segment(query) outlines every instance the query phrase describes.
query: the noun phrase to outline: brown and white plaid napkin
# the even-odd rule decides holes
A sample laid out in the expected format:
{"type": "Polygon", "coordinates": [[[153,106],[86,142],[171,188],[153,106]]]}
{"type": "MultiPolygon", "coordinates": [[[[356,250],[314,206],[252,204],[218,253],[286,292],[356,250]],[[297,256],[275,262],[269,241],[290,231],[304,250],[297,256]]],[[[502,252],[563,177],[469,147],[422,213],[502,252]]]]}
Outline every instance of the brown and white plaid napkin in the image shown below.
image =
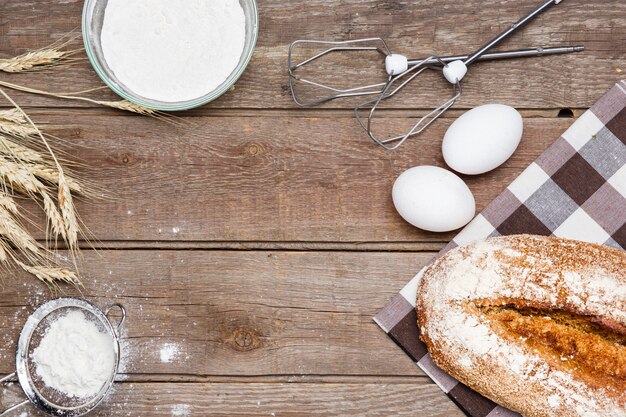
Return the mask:
{"type": "MultiPolygon", "coordinates": [[[[442,250],[438,256],[453,248],[485,237],[526,233],[564,237],[598,243],[626,250],[626,81],[621,81],[584,114],[547,150],[533,163],[442,250]]],[[[510,417],[519,415],[497,405],[455,380],[434,365],[419,337],[415,307],[417,284],[420,278],[420,272],[373,319],[467,415],[473,417],[510,417]]]]}

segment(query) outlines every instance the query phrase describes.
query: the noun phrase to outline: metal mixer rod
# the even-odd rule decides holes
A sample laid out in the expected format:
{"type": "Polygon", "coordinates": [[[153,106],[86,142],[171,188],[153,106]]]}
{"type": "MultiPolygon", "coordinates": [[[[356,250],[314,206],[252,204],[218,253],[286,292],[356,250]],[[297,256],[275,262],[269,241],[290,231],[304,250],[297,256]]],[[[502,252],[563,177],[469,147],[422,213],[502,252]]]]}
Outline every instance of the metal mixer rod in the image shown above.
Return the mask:
{"type": "MultiPolygon", "coordinates": [[[[333,52],[362,51],[376,51],[386,55],[382,48],[376,47],[356,46],[352,47],[346,46],[337,46],[327,49],[299,63],[289,67],[291,92],[294,100],[297,104],[304,107],[317,105],[340,98],[381,94],[388,81],[349,88],[339,88],[304,78],[298,75],[294,71],[324,56],[333,52]],[[294,81],[307,84],[336,94],[309,100],[304,100],[297,94],[294,81]]],[[[477,61],[484,61],[530,57],[536,57],[557,54],[563,54],[582,51],[586,48],[580,44],[575,46],[541,47],[486,53],[477,58],[477,61]]],[[[429,65],[437,66],[457,60],[466,60],[471,56],[467,55],[453,55],[436,58],[432,57],[428,58],[410,59],[408,63],[410,67],[406,72],[396,75],[397,78],[402,77],[415,66],[429,65]]],[[[293,45],[297,42],[314,43],[322,44],[330,42],[318,41],[296,41],[293,45]]],[[[369,38],[358,41],[366,41],[381,40],[380,38],[369,38]]]]}

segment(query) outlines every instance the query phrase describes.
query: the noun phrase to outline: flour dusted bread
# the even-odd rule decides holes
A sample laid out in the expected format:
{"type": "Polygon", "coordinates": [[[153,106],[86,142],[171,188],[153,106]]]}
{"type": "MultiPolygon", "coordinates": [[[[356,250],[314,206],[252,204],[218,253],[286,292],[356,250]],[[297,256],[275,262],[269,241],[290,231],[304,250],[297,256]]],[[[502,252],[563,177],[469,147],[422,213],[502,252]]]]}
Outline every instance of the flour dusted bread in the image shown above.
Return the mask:
{"type": "Polygon", "coordinates": [[[426,270],[419,284],[417,295],[418,322],[422,339],[426,344],[435,363],[456,378],[499,404],[530,417],[626,417],[626,253],[615,249],[576,241],[527,235],[486,239],[448,252],[426,270]]]}

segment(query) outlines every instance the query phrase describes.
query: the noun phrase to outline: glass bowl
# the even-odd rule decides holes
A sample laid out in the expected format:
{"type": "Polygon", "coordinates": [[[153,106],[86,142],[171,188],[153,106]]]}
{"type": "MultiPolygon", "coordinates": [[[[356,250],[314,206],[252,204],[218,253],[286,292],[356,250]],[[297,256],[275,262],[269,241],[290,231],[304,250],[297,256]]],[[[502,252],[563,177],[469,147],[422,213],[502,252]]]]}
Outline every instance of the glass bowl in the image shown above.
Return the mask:
{"type": "Polygon", "coordinates": [[[108,66],[104,58],[101,46],[101,33],[105,10],[108,0],[85,0],[82,19],[82,34],[87,55],[93,67],[100,78],[117,94],[127,100],[147,108],[164,111],[176,111],[189,109],[201,106],[210,102],[219,97],[231,87],[241,75],[250,61],[258,36],[258,12],[255,0],[239,0],[244,11],[246,22],[245,45],[238,64],[225,81],[215,89],[209,93],[191,100],[175,102],[169,102],[154,100],[136,94],[119,81],[112,70],[108,66]]]}

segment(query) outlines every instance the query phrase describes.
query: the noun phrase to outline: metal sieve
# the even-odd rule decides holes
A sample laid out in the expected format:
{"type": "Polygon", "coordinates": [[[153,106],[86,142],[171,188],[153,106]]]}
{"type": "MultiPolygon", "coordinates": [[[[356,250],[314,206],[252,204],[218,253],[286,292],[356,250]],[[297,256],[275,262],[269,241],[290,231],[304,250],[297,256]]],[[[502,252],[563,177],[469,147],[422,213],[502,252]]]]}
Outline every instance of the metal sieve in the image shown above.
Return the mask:
{"type": "Polygon", "coordinates": [[[125,320],[127,310],[120,304],[113,304],[104,311],[93,304],[82,299],[70,298],[59,298],[45,303],[35,310],[26,322],[21,332],[17,347],[16,358],[16,372],[1,378],[0,382],[11,380],[17,376],[20,385],[27,399],[0,412],[1,417],[29,403],[46,412],[57,416],[72,417],[85,415],[97,407],[106,396],[112,385],[118,369],[120,356],[119,332],[125,320]],[[31,359],[32,352],[37,348],[50,324],[57,318],[71,311],[81,311],[87,319],[95,323],[100,331],[108,333],[113,341],[114,361],[114,366],[109,377],[98,393],[90,397],[80,398],[68,396],[47,386],[36,373],[35,365],[31,359]],[[107,316],[115,307],[121,311],[121,317],[118,324],[114,326],[107,316]]]}

